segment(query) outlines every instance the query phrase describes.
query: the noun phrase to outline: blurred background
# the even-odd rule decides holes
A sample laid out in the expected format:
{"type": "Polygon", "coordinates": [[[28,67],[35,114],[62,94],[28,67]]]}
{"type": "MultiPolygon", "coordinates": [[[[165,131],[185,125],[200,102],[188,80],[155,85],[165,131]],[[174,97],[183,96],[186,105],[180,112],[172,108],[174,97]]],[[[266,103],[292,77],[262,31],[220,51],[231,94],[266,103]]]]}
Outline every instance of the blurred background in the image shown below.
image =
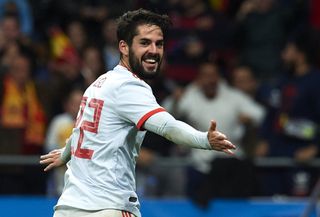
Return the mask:
{"type": "Polygon", "coordinates": [[[165,39],[165,55],[162,66],[162,74],[155,80],[149,82],[159,103],[178,119],[183,120],[201,131],[207,131],[211,118],[217,121],[218,130],[223,131],[237,147],[236,157],[200,150],[190,150],[149,132],[145,138],[137,165],[137,191],[142,203],[142,215],[150,217],[195,216],[256,216],[318,216],[316,206],[319,191],[317,183],[320,163],[320,95],[320,0],[90,0],[0,0],[0,206],[4,216],[52,216],[52,208],[63,188],[64,167],[45,174],[38,162],[41,154],[63,146],[66,139],[70,135],[84,90],[99,76],[118,64],[119,56],[116,34],[116,19],[126,11],[142,8],[169,15],[173,23],[165,39]]]}

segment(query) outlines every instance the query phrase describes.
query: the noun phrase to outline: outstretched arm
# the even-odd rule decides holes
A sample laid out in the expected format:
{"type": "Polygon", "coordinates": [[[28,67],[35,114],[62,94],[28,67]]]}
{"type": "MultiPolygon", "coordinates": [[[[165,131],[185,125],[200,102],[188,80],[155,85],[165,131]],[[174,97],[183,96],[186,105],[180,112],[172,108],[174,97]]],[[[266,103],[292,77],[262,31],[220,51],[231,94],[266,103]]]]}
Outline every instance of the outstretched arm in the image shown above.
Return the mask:
{"type": "Polygon", "coordinates": [[[193,148],[213,150],[220,151],[233,155],[232,149],[235,149],[235,146],[229,141],[225,135],[220,132],[216,130],[216,123],[212,120],[208,132],[201,132],[195,129],[189,125],[181,121],[177,120],[167,112],[159,112],[148,119],[144,124],[144,128],[147,130],[162,136],[171,141],[177,144],[185,145],[193,148]]]}
{"type": "Polygon", "coordinates": [[[44,170],[44,171],[48,171],[53,168],[58,167],[59,167],[65,164],[70,160],[71,156],[71,140],[70,138],[66,140],[66,145],[64,148],[52,150],[48,154],[40,156],[40,164],[47,165],[44,170]]]}

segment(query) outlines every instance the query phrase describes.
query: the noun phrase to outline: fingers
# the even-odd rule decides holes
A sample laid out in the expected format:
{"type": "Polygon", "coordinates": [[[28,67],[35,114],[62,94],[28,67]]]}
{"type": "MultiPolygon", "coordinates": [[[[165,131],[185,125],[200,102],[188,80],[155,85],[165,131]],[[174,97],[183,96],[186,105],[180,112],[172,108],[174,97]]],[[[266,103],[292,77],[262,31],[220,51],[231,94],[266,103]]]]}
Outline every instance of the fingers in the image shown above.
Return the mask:
{"type": "Polygon", "coordinates": [[[224,140],[225,144],[225,147],[228,149],[236,149],[236,146],[232,144],[229,140],[224,140]]]}
{"type": "Polygon", "coordinates": [[[53,155],[49,153],[50,154],[42,155],[40,157],[41,160],[47,159],[52,157],[53,155]]]}
{"type": "Polygon", "coordinates": [[[210,144],[216,144],[224,146],[227,148],[231,149],[235,149],[235,146],[227,139],[226,135],[223,134],[217,131],[215,132],[210,135],[209,134],[209,139],[208,139],[210,144]]]}
{"type": "Polygon", "coordinates": [[[57,161],[58,160],[59,160],[61,153],[61,151],[57,150],[53,150],[47,154],[43,155],[40,156],[40,160],[39,163],[43,165],[47,165],[44,169],[45,172],[50,170],[55,167],[56,167],[57,161]]]}
{"type": "Polygon", "coordinates": [[[211,120],[211,124],[209,130],[210,131],[215,131],[216,129],[216,122],[213,120],[211,120]]]}
{"type": "Polygon", "coordinates": [[[48,165],[44,170],[46,172],[50,170],[56,166],[52,163],[48,165]]]}
{"type": "MultiPolygon", "coordinates": [[[[209,142],[211,145],[212,149],[220,151],[230,149],[228,150],[236,149],[236,148],[227,138],[227,136],[222,133],[218,131],[210,131],[212,132],[208,132],[208,138],[209,142]]],[[[210,129],[213,129],[215,126],[214,127],[215,123],[216,122],[212,121],[212,125],[211,125],[210,129]]]]}
{"type": "Polygon", "coordinates": [[[62,164],[60,159],[58,158],[60,157],[52,157],[54,158],[43,159],[45,160],[40,160],[40,164],[47,165],[44,170],[45,172],[50,170],[55,167],[57,167],[62,164]]]}
{"type": "Polygon", "coordinates": [[[49,154],[42,155],[41,154],[40,159],[45,159],[53,157],[57,155],[59,156],[61,153],[61,151],[59,150],[54,150],[48,153],[49,154]]]}
{"type": "Polygon", "coordinates": [[[229,155],[234,156],[235,155],[233,151],[229,149],[224,149],[221,151],[229,155]]]}
{"type": "Polygon", "coordinates": [[[234,155],[233,149],[236,149],[236,146],[231,143],[224,134],[216,130],[216,122],[213,120],[211,120],[211,124],[208,133],[208,139],[211,146],[213,150],[220,151],[221,151],[229,155],[234,155]]]}
{"type": "Polygon", "coordinates": [[[221,140],[225,140],[227,139],[226,135],[218,131],[209,131],[208,133],[208,137],[209,141],[221,140]]]}
{"type": "Polygon", "coordinates": [[[60,153],[59,155],[55,154],[46,154],[48,155],[44,155],[40,156],[40,164],[43,164],[55,159],[59,157],[60,157],[60,153]]]}
{"type": "Polygon", "coordinates": [[[41,160],[40,159],[40,164],[49,164],[55,161],[56,158],[49,158],[41,160]]]}
{"type": "Polygon", "coordinates": [[[225,149],[236,149],[235,145],[233,145],[230,141],[226,140],[221,140],[223,141],[217,141],[213,143],[209,143],[211,144],[212,149],[219,151],[221,151],[225,149]]]}

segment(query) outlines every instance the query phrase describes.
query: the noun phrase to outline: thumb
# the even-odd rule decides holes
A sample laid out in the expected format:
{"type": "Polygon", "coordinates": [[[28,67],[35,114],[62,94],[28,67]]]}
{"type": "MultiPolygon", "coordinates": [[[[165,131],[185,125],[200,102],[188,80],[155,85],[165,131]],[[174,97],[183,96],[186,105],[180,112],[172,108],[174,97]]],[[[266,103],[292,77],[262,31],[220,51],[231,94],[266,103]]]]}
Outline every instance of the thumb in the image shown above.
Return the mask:
{"type": "Polygon", "coordinates": [[[209,131],[215,131],[216,129],[216,121],[212,120],[211,121],[211,125],[209,129],[209,131]]]}

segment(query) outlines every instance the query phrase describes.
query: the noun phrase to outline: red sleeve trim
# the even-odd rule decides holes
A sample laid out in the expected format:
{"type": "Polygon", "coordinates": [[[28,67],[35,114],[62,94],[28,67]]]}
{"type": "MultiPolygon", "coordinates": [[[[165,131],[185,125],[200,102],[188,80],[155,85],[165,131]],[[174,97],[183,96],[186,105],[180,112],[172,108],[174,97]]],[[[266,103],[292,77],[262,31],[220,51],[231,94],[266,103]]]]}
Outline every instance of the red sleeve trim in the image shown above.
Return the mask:
{"type": "Polygon", "coordinates": [[[162,108],[158,108],[149,112],[146,114],[138,121],[137,126],[137,127],[140,131],[142,126],[148,118],[157,113],[160,112],[166,111],[165,109],[161,107],[162,108]]]}

